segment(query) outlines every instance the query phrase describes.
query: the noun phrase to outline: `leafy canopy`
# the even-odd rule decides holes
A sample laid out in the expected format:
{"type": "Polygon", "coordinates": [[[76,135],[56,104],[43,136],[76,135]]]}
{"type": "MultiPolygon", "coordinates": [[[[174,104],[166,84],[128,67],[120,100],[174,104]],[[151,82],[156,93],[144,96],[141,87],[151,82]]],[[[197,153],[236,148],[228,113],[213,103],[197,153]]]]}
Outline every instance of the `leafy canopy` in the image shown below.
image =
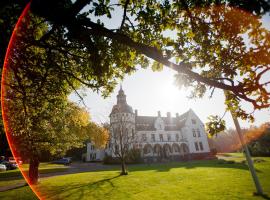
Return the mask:
{"type": "Polygon", "coordinates": [[[73,2],[66,0],[56,2],[52,1],[33,0],[31,4],[31,10],[36,14],[43,17],[51,28],[41,39],[37,40],[36,45],[45,47],[59,53],[66,51],[65,62],[71,59],[78,61],[71,69],[67,64],[65,72],[72,73],[80,82],[102,91],[104,96],[109,95],[118,80],[123,78],[126,73],[135,72],[137,65],[147,68],[150,64],[154,70],[161,70],[163,66],[169,67],[177,72],[176,79],[178,85],[193,88],[192,96],[201,98],[209,89],[219,88],[227,91],[226,106],[243,119],[253,120],[252,113],[248,113],[241,108],[241,101],[250,102],[254,109],[263,109],[269,106],[269,82],[267,78],[269,74],[269,48],[270,34],[262,25],[260,16],[269,10],[270,6],[268,2],[263,0],[250,2],[242,1],[190,1],[186,0],[176,1],[161,1],[157,0],[145,1],[127,0],[116,3],[112,1],[100,1],[78,0],[73,2]],[[62,42],[55,41],[55,45],[51,45],[48,41],[57,32],[62,42]],[[110,20],[116,13],[123,13],[121,19],[110,20]],[[111,22],[119,24],[112,28],[107,25],[111,22]]]}

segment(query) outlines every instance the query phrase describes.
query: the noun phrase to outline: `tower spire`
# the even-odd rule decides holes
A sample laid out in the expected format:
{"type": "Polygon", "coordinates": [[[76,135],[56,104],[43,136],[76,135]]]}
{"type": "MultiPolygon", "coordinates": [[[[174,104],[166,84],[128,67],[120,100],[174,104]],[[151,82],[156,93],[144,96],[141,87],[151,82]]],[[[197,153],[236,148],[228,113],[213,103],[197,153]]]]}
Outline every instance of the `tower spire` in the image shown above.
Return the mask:
{"type": "Polygon", "coordinates": [[[120,84],[120,89],[117,96],[117,104],[126,104],[126,96],[122,88],[122,84],[120,84]]]}

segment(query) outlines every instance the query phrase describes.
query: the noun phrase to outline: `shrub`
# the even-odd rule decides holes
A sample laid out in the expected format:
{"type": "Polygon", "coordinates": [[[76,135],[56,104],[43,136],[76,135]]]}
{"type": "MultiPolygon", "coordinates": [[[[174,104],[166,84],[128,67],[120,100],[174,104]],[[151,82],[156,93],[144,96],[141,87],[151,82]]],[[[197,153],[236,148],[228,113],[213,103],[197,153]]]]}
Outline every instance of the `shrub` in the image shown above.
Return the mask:
{"type": "MultiPolygon", "coordinates": [[[[138,149],[131,149],[128,153],[126,159],[126,164],[133,164],[140,163],[142,162],[141,153],[140,155],[140,150],[138,149]]],[[[109,155],[106,154],[103,160],[103,163],[106,164],[120,164],[121,162],[120,158],[118,157],[113,157],[109,155]]]]}

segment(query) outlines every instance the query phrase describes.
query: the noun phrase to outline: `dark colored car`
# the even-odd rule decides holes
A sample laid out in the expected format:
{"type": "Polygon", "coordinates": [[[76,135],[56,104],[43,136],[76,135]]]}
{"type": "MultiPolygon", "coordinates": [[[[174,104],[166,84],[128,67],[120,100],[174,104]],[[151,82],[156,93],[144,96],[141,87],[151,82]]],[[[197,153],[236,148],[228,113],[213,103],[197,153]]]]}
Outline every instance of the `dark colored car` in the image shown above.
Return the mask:
{"type": "Polygon", "coordinates": [[[58,160],[52,161],[52,164],[60,164],[67,165],[71,164],[71,159],[69,158],[63,158],[58,160]]]}
{"type": "Polygon", "coordinates": [[[0,164],[2,164],[6,166],[6,170],[11,170],[19,168],[17,167],[19,166],[15,163],[7,161],[4,160],[3,162],[2,160],[0,164]]]}

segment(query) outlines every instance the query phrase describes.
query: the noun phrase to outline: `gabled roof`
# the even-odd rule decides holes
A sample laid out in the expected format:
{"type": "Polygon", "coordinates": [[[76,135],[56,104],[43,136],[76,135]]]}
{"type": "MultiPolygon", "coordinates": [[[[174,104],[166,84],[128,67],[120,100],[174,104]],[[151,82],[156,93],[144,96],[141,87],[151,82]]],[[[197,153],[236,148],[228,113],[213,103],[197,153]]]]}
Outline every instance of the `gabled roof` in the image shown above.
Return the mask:
{"type": "MultiPolygon", "coordinates": [[[[177,117],[161,117],[161,118],[163,121],[165,126],[165,130],[170,131],[176,130],[180,130],[185,124],[188,116],[189,111],[188,111],[183,114],[177,117]]],[[[154,131],[156,130],[154,125],[156,120],[159,117],[157,116],[136,116],[135,121],[136,126],[136,130],[143,130],[154,131]]]]}

